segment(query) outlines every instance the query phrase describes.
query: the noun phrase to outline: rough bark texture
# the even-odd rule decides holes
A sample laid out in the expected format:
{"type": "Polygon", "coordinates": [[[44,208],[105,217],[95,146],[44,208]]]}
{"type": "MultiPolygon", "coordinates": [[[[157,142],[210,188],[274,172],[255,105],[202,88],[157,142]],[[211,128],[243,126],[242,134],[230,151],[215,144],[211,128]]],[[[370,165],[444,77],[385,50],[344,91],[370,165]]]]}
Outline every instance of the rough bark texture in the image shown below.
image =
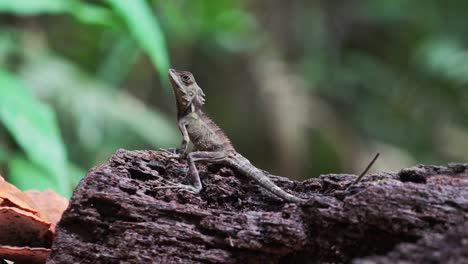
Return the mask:
{"type": "Polygon", "coordinates": [[[391,264],[399,263],[399,264],[422,263],[440,263],[449,264],[468,263],[468,222],[455,228],[451,229],[447,232],[443,234],[435,232],[426,235],[416,243],[402,243],[397,246],[396,249],[384,256],[376,256],[363,259],[359,259],[354,262],[356,264],[360,263],[363,264],[368,263],[391,264]]]}
{"type": "Polygon", "coordinates": [[[70,204],[57,228],[57,234],[47,263],[342,263],[350,262],[363,263],[429,263],[445,262],[448,255],[454,256],[451,263],[468,263],[468,188],[468,166],[459,164],[446,167],[434,166],[420,166],[403,170],[398,173],[383,172],[367,176],[361,183],[346,190],[347,185],[357,176],[332,174],[297,183],[280,177],[272,177],[278,186],[310,201],[307,205],[285,203],[271,195],[247,179],[224,167],[198,165],[205,189],[198,195],[172,189],[153,189],[158,186],[182,182],[187,183],[187,164],[165,151],[131,151],[119,150],[106,164],[91,169],[76,189],[70,204]]]}

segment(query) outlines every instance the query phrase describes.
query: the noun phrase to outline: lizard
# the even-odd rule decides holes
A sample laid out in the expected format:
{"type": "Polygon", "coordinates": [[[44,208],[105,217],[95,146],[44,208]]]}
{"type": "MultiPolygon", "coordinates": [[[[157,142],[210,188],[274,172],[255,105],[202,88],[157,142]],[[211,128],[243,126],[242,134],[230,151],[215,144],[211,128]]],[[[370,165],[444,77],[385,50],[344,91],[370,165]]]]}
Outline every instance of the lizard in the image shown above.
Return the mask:
{"type": "Polygon", "coordinates": [[[306,200],[295,196],[285,191],[272,182],[270,178],[266,172],[256,167],[246,158],[236,151],[230,140],[222,130],[203,112],[202,107],[205,102],[205,95],[203,91],[196,82],[192,73],[185,71],[180,71],[173,69],[169,69],[168,73],[170,84],[176,100],[178,126],[183,138],[180,150],[180,157],[186,157],[189,165],[189,172],[193,185],[176,184],[178,185],[155,187],[159,189],[166,188],[180,188],[196,194],[202,190],[202,185],[198,170],[195,164],[197,162],[209,162],[221,164],[233,168],[241,174],[256,181],[261,186],[276,196],[288,202],[297,203],[301,204],[306,202],[306,200]],[[188,147],[190,140],[193,145],[193,150],[188,153],[188,147]]]}

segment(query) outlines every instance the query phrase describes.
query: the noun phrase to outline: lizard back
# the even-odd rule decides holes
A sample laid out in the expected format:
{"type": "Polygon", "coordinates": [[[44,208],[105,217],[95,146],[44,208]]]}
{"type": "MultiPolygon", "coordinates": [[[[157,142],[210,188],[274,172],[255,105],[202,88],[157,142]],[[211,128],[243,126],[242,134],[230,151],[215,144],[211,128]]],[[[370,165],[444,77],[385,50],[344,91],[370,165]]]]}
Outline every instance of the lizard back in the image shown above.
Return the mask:
{"type": "Polygon", "coordinates": [[[212,121],[210,117],[200,110],[198,110],[184,117],[187,124],[187,131],[192,142],[196,150],[201,151],[235,151],[233,146],[229,139],[224,132],[216,123],[212,121]]]}

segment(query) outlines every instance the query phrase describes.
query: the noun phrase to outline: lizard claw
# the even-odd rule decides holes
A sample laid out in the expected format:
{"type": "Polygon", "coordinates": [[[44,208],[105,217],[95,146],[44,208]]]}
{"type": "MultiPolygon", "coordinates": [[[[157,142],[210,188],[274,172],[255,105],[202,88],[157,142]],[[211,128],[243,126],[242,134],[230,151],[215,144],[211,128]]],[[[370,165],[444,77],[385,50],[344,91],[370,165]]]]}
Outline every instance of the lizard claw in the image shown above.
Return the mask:
{"type": "Polygon", "coordinates": [[[174,154],[179,154],[179,150],[176,148],[167,148],[166,151],[174,154]]]}
{"type": "Polygon", "coordinates": [[[173,155],[177,156],[177,158],[182,159],[186,159],[188,154],[181,151],[183,150],[176,148],[160,148],[157,150],[169,153],[173,155]]]}
{"type": "Polygon", "coordinates": [[[176,148],[160,148],[157,150],[169,153],[174,155],[178,155],[178,152],[176,148]]]}

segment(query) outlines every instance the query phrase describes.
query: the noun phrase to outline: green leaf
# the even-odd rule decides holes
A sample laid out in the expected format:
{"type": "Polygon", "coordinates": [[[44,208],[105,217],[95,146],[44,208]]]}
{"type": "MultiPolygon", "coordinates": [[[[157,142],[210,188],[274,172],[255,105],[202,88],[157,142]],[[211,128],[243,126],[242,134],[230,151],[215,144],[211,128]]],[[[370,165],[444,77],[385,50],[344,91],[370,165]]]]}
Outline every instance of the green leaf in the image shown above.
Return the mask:
{"type": "Polygon", "coordinates": [[[99,79],[104,81],[104,82],[117,88],[119,83],[127,76],[130,70],[132,65],[136,62],[138,58],[141,54],[141,50],[137,46],[133,38],[129,38],[126,34],[125,36],[119,36],[115,41],[111,47],[109,47],[109,51],[108,55],[103,58],[96,74],[99,79]]]}
{"type": "Polygon", "coordinates": [[[85,147],[87,155],[93,163],[105,159],[118,148],[148,147],[153,146],[158,148],[174,146],[179,143],[180,137],[174,121],[159,111],[148,108],[142,101],[125,92],[115,92],[115,89],[108,86],[104,83],[92,78],[68,61],[53,55],[47,55],[40,59],[36,57],[32,60],[26,60],[20,75],[32,90],[38,92],[59,111],[64,127],[72,129],[77,137],[72,139],[76,145],[71,151],[78,151],[78,147],[85,147]]]}
{"type": "Polygon", "coordinates": [[[8,156],[8,151],[6,147],[0,142],[0,163],[2,163],[7,160],[8,156]]]}
{"type": "Polygon", "coordinates": [[[48,14],[58,14],[69,13],[82,23],[89,24],[94,24],[108,26],[113,26],[114,17],[111,11],[107,8],[92,4],[76,0],[36,0],[32,1],[28,0],[17,0],[13,1],[7,0],[0,0],[0,13],[12,13],[16,15],[25,16],[48,14]]]}
{"type": "Polygon", "coordinates": [[[422,42],[414,57],[415,62],[424,70],[431,74],[433,76],[446,79],[460,85],[460,87],[464,89],[464,85],[468,84],[468,50],[463,47],[462,42],[454,38],[440,36],[440,37],[427,40],[422,42]]]}
{"type": "Polygon", "coordinates": [[[123,0],[107,0],[114,10],[121,15],[133,36],[143,50],[147,52],[156,68],[159,72],[164,83],[167,83],[167,71],[169,67],[169,59],[164,36],[158,21],[154,15],[152,14],[150,6],[143,0],[121,1],[123,0]]]}
{"type": "Polygon", "coordinates": [[[70,162],[66,165],[68,166],[67,172],[68,170],[69,177],[71,180],[71,188],[74,188],[79,182],[86,174],[86,171],[81,168],[70,162]]]}
{"type": "Polygon", "coordinates": [[[46,0],[33,0],[35,1],[27,0],[13,0],[15,1],[7,0],[0,0],[0,12],[6,12],[13,13],[19,15],[34,15],[46,13],[62,13],[68,10],[69,3],[68,1],[46,0]]]}
{"type": "MultiPolygon", "coordinates": [[[[7,72],[0,69],[0,120],[4,125],[18,144],[26,154],[29,160],[48,171],[47,179],[42,180],[49,182],[54,182],[57,188],[56,191],[67,196],[69,189],[69,181],[66,175],[66,155],[64,146],[59,131],[54,112],[50,107],[36,100],[27,90],[24,85],[7,72]]],[[[28,176],[24,176],[23,181],[29,181],[28,176]]]]}
{"type": "Polygon", "coordinates": [[[68,12],[72,15],[79,21],[84,24],[99,25],[113,27],[115,23],[115,16],[112,11],[108,8],[92,4],[79,1],[69,1],[68,12]]]}
{"type": "Polygon", "coordinates": [[[61,189],[57,182],[52,179],[49,175],[48,171],[42,167],[30,162],[25,156],[17,155],[9,160],[8,165],[9,169],[8,176],[8,181],[17,187],[22,190],[34,189],[42,191],[49,188],[56,190],[61,189]]]}

